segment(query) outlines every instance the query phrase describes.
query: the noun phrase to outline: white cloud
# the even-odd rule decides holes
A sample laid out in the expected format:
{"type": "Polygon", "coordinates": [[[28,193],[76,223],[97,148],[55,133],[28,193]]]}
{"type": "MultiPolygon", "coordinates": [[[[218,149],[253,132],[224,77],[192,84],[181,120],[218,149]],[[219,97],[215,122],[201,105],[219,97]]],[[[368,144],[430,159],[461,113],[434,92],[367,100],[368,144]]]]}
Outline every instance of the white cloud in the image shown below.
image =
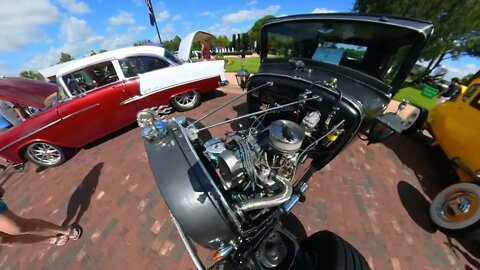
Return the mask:
{"type": "Polygon", "coordinates": [[[86,21],[72,16],[65,20],[61,28],[60,37],[65,43],[62,50],[73,55],[78,55],[83,52],[92,49],[97,43],[102,42],[105,38],[94,33],[92,29],[88,26],[86,21]]]}
{"type": "Polygon", "coordinates": [[[163,21],[167,20],[170,16],[169,12],[167,10],[163,10],[165,11],[160,12],[157,17],[157,20],[162,21],[163,21]]]}
{"type": "Polygon", "coordinates": [[[88,4],[82,1],[76,2],[78,1],[72,0],[58,0],[59,3],[62,7],[75,14],[82,14],[90,12],[90,8],[89,8],[88,4]]]}
{"type": "Polygon", "coordinates": [[[251,6],[257,4],[257,1],[256,0],[252,0],[248,2],[247,1],[247,5],[251,6]]]}
{"type": "Polygon", "coordinates": [[[117,34],[106,38],[104,40],[102,43],[101,48],[104,49],[110,50],[125,47],[132,46],[132,45],[137,39],[138,34],[139,34],[147,30],[147,26],[138,26],[136,27],[131,27],[127,29],[126,33],[117,34]]]}
{"type": "Polygon", "coordinates": [[[174,29],[174,25],[172,23],[168,23],[165,27],[161,29],[161,32],[162,40],[168,40],[174,37],[174,35],[173,35],[175,30],[174,29]]]}
{"type": "Polygon", "coordinates": [[[455,77],[461,78],[467,75],[472,73],[475,74],[480,68],[478,65],[469,63],[461,65],[456,62],[457,61],[453,61],[444,65],[446,67],[448,71],[445,78],[448,79],[455,77]]]}
{"type": "Polygon", "coordinates": [[[208,28],[207,27],[207,32],[211,33],[218,36],[219,35],[224,35],[228,37],[229,38],[231,38],[232,34],[241,33],[248,31],[248,27],[244,29],[236,28],[232,27],[229,25],[224,25],[217,23],[215,24],[214,24],[208,28]]]}
{"type": "Polygon", "coordinates": [[[235,13],[231,13],[226,15],[222,18],[224,23],[231,24],[239,23],[244,21],[251,20],[255,20],[266,15],[274,14],[275,13],[280,9],[280,5],[272,5],[264,9],[259,9],[241,10],[235,13]]]}
{"type": "Polygon", "coordinates": [[[199,14],[202,16],[213,16],[214,14],[212,12],[208,11],[205,11],[199,14]]]}
{"type": "Polygon", "coordinates": [[[316,8],[310,13],[333,13],[337,12],[336,10],[332,10],[324,8],[316,8]]]}
{"type": "Polygon", "coordinates": [[[33,59],[26,63],[21,69],[22,70],[36,70],[47,67],[53,65],[57,63],[60,57],[60,55],[62,51],[60,48],[50,48],[48,52],[35,55],[33,59]]]}
{"type": "Polygon", "coordinates": [[[175,15],[172,19],[172,21],[176,21],[181,19],[183,17],[180,15],[175,15]]]}
{"type": "Polygon", "coordinates": [[[130,13],[122,11],[116,16],[113,16],[109,18],[109,24],[113,26],[125,24],[133,24],[135,21],[131,13],[130,13]]]}
{"type": "Polygon", "coordinates": [[[60,31],[59,38],[63,43],[63,45],[59,47],[51,47],[48,52],[35,55],[33,59],[24,65],[24,69],[32,69],[34,70],[47,67],[57,63],[61,53],[64,52],[69,54],[76,58],[83,56],[87,52],[106,40],[104,36],[98,35],[91,30],[85,21],[72,16],[71,16],[64,19],[60,31]]]}
{"type": "Polygon", "coordinates": [[[47,38],[47,34],[39,26],[51,24],[57,21],[59,14],[58,9],[48,0],[37,0],[34,4],[29,0],[16,0],[14,3],[6,0],[2,0],[0,3],[0,52],[12,52],[20,50],[26,46],[33,43],[42,41],[47,38]]]}

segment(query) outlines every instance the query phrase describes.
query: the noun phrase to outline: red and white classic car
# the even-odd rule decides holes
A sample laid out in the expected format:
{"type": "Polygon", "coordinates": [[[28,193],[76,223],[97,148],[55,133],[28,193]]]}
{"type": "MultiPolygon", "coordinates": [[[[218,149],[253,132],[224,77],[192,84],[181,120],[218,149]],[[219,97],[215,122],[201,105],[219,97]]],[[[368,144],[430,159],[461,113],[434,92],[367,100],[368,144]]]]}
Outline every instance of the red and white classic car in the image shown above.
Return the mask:
{"type": "Polygon", "coordinates": [[[0,155],[15,164],[23,163],[27,160],[44,167],[58,166],[66,160],[66,149],[79,148],[119,129],[135,121],[136,113],[140,110],[151,106],[168,105],[180,111],[189,110],[199,105],[201,101],[201,94],[215,89],[220,85],[226,83],[224,72],[224,61],[207,61],[191,63],[180,60],[163,48],[154,46],[138,46],[110,51],[75,61],[71,64],[61,68],[56,75],[58,85],[17,78],[0,78],[0,99],[10,101],[20,105],[39,108],[39,112],[35,113],[24,122],[8,130],[0,135],[0,155]]]}

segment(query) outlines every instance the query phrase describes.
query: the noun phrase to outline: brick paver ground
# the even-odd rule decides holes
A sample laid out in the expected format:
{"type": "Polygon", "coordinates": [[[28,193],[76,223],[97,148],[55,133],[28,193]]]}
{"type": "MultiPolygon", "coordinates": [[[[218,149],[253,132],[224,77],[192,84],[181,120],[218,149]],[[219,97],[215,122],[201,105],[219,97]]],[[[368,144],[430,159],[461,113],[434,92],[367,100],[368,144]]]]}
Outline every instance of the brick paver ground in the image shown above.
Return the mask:
{"type": "MultiPolygon", "coordinates": [[[[77,220],[84,227],[84,235],[79,241],[70,241],[65,247],[57,247],[44,244],[16,247],[0,247],[0,269],[194,269],[192,264],[169,217],[166,207],[154,183],[138,128],[133,127],[117,133],[80,151],[62,166],[38,172],[32,164],[28,164],[25,172],[17,173],[7,170],[0,178],[0,184],[5,190],[4,198],[12,210],[26,217],[40,217],[59,223],[77,220]]],[[[427,212],[428,200],[449,182],[442,155],[428,147],[422,139],[394,136],[385,143],[368,146],[360,140],[355,141],[324,169],[313,176],[306,202],[297,206],[294,212],[304,224],[308,233],[326,229],[334,231],[353,244],[364,254],[373,269],[471,269],[479,266],[476,257],[479,253],[475,246],[453,240],[454,248],[448,248],[446,236],[435,230],[428,218],[427,212]]],[[[239,93],[235,87],[227,87],[210,95],[201,107],[186,114],[196,118],[239,93]]],[[[235,116],[246,107],[239,105],[228,108],[213,121],[235,116]]],[[[208,257],[210,253],[202,250],[202,257],[208,257]]]]}

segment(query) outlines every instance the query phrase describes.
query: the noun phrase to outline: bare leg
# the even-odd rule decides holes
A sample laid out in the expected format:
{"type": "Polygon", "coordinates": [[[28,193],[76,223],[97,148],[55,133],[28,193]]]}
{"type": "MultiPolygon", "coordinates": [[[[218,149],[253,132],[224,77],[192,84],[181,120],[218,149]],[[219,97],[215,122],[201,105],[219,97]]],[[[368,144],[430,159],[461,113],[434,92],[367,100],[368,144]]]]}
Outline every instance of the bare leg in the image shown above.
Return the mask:
{"type": "Polygon", "coordinates": [[[0,231],[9,234],[14,235],[32,233],[50,233],[55,235],[58,234],[63,234],[68,235],[71,229],[67,227],[62,227],[47,221],[40,219],[26,219],[16,215],[12,211],[8,210],[6,212],[0,215],[0,231]]]}
{"type": "Polygon", "coordinates": [[[54,244],[56,240],[56,236],[43,236],[26,234],[18,235],[12,235],[0,232],[0,244],[9,246],[21,244],[43,243],[45,243],[54,244]]]}

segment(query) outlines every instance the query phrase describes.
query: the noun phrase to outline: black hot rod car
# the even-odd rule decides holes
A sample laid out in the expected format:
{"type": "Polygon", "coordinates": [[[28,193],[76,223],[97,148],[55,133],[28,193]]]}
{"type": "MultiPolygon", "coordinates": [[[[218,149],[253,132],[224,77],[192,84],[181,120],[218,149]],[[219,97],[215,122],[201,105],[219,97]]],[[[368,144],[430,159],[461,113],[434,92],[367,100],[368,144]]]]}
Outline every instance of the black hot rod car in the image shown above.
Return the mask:
{"type": "Polygon", "coordinates": [[[284,219],[296,203],[303,200],[310,176],[329,162],[361,132],[374,141],[382,136],[379,127],[372,133],[372,125],[389,125],[383,113],[392,96],[406,77],[433,31],[433,24],[424,21],[385,16],[353,14],[311,14],[275,18],[264,23],[261,33],[261,66],[259,72],[251,77],[246,84],[248,114],[207,126],[204,119],[231,103],[225,104],[196,121],[180,117],[163,120],[162,108],[145,109],[138,113],[137,119],[142,131],[150,164],[160,191],[169,209],[182,239],[196,266],[205,270],[205,265],[198,257],[193,242],[205,248],[215,250],[213,269],[370,269],[365,259],[354,247],[333,233],[326,231],[318,232],[302,240],[284,219]],[[224,138],[205,138],[203,133],[213,127],[239,120],[248,118],[248,126],[226,132],[224,138]],[[295,174],[301,164],[308,164],[308,169],[302,176],[295,174]]]}

